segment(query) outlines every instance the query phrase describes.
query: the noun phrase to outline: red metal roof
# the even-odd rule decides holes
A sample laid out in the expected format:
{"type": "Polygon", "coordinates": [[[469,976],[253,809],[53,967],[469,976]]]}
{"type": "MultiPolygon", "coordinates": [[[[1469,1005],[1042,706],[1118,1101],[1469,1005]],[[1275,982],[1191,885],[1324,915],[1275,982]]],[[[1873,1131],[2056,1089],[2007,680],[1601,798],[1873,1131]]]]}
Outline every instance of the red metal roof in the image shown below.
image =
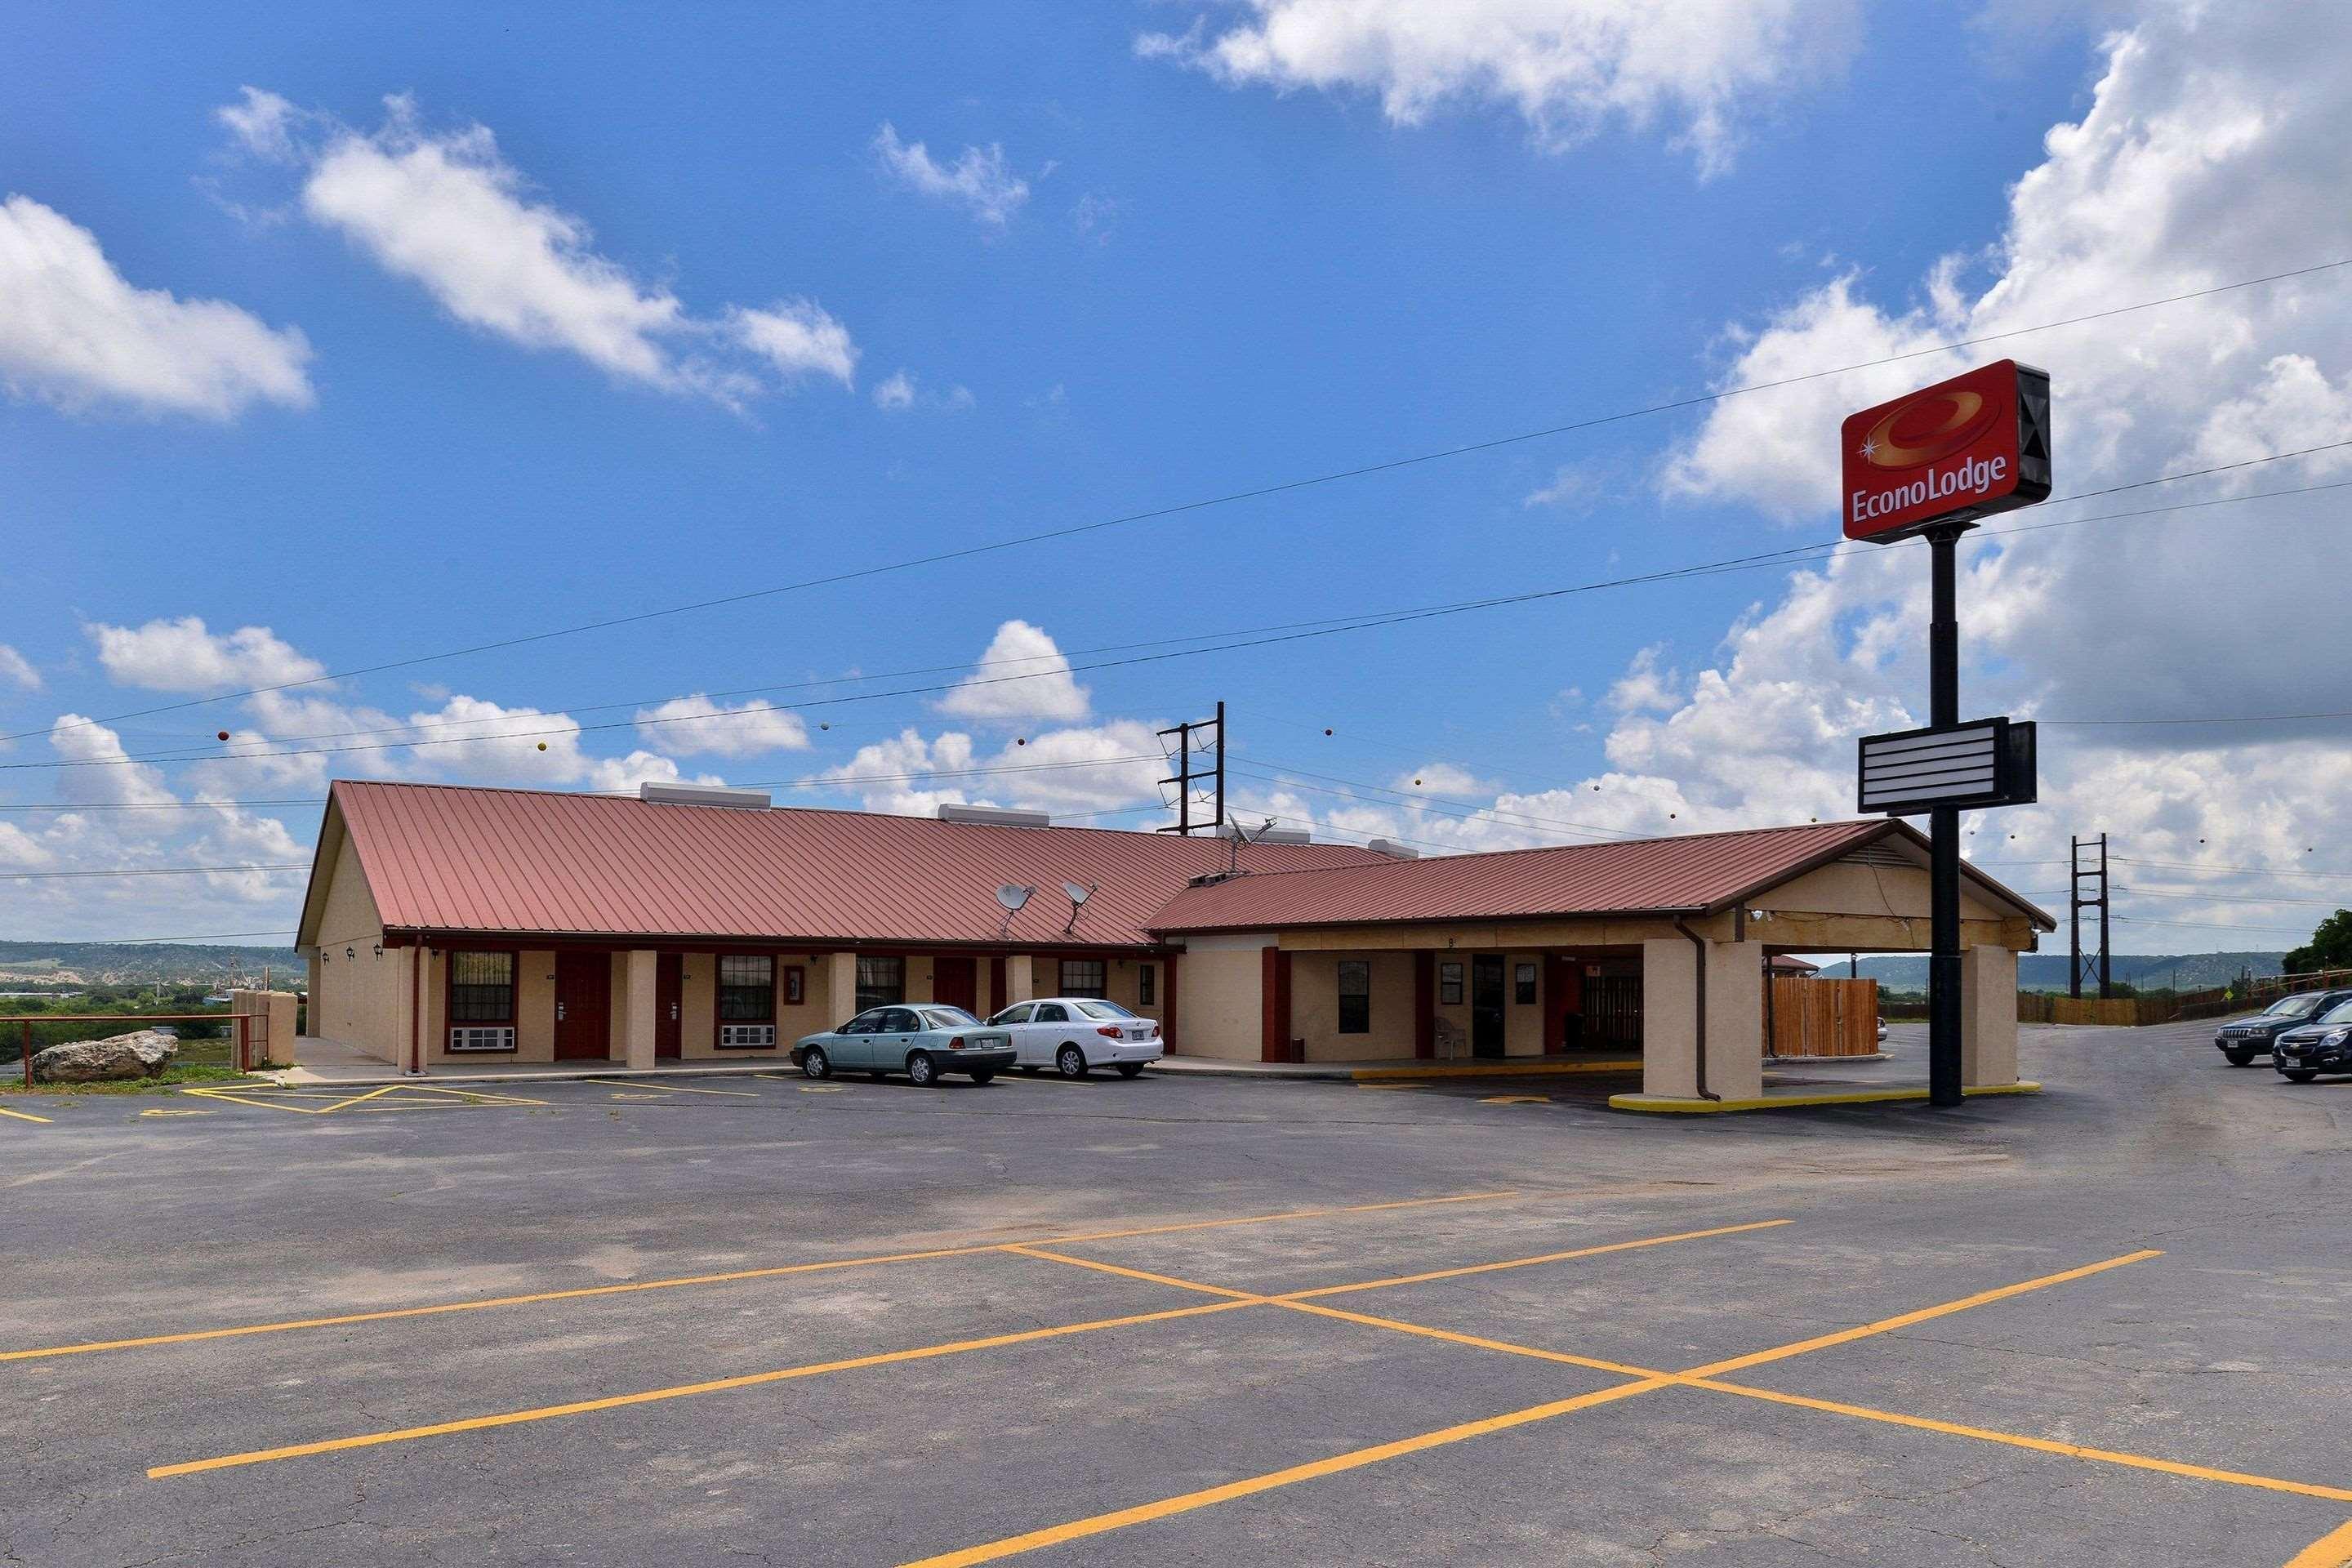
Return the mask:
{"type": "MultiPolygon", "coordinates": [[[[1028,946],[1150,944],[1146,924],[1192,878],[1226,868],[1230,847],[1223,840],[1087,828],[1019,828],[830,810],[758,810],[647,803],[626,797],[339,780],[330,805],[350,831],[386,931],[919,942],[997,942],[1004,917],[994,890],[1008,882],[1038,889],[1011,925],[1011,940],[1028,946]],[[1097,886],[1069,936],[1064,879],[1097,886]]],[[[1244,868],[1266,872],[1396,862],[1349,846],[1255,844],[1239,851],[1244,868]]],[[[302,942],[316,940],[307,913],[302,942]]]]}
{"type": "MultiPolygon", "coordinates": [[[[1343,870],[1307,870],[1246,877],[1185,890],[1148,924],[1165,933],[1307,926],[1713,910],[1875,838],[1895,836],[1924,843],[1916,831],[1891,820],[1870,820],[1433,858],[1343,870]]],[[[2049,918],[1977,872],[1962,872],[2049,925],[2049,918]]]]}

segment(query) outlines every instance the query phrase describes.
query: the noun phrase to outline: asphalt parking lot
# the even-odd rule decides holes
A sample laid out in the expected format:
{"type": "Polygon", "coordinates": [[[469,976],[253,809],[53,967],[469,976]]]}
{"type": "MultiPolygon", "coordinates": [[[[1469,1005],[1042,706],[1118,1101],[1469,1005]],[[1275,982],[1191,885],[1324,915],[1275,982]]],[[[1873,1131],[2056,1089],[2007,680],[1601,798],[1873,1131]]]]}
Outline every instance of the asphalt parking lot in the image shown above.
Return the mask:
{"type": "Polygon", "coordinates": [[[0,1118],[7,1210],[0,1308],[0,1558],[24,1563],[1365,1563],[2322,1564],[2352,1557],[2352,1378],[2343,1344],[2352,1279],[2342,1174],[2352,1084],[2286,1086],[2266,1068],[2231,1070],[2198,1027],[2028,1032],[2026,1068],[2048,1091],[1962,1108],[1864,1107],[1664,1122],[1614,1114],[1545,1079],[1464,1080],[1420,1089],[1211,1079],[808,1084],[793,1078],[162,1099],[0,1101],[48,1121],[0,1118]]]}

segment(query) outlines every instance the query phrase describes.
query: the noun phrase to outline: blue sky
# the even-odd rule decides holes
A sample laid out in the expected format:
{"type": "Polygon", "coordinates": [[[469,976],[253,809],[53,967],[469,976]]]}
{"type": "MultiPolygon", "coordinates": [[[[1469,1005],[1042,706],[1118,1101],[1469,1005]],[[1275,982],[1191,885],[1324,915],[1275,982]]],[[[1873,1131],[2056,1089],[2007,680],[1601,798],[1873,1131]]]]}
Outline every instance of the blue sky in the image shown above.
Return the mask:
{"type": "MultiPolygon", "coordinates": [[[[1786,764],[1836,777],[1853,734],[1919,700],[1883,563],[1818,611],[1786,572],[1735,574],[1366,633],[1063,677],[1054,653],[1567,584],[1828,536],[1831,506],[1720,456],[1720,443],[1804,442],[1828,409],[1874,402],[1885,382],[1860,376],[1736,424],[1696,410],[736,606],[46,737],[50,725],[395,659],[1146,510],[1612,412],[1755,376],[1780,353],[1809,369],[1956,334],[2042,277],[2018,269],[2043,228],[2015,182],[2068,163],[2043,138],[2101,110],[2164,124],[2163,73],[2120,80],[2116,37],[2228,54],[2169,7],[2037,26],[1970,7],[1759,7],[1753,37],[1580,54],[1515,5],[1465,4],[1454,63],[1402,54],[1374,0],[1309,37],[1285,0],[1252,5],[594,9],[488,20],[478,6],[13,13],[0,51],[41,63],[0,106],[0,177],[19,228],[110,273],[54,307],[94,310],[117,289],[169,291],[160,320],[113,321],[106,369],[0,299],[0,479],[12,527],[5,642],[28,668],[0,684],[0,804],[306,797],[337,773],[606,788],[654,774],[813,782],[782,798],[916,811],[961,796],[1156,823],[1136,731],[1231,704],[1237,756],[1399,790],[1378,808],[1254,775],[1248,801],[1341,837],[1391,830],[1447,848],[1574,839],[1566,820],[1622,833],[1743,825],[1849,809],[1829,786],[1767,787],[1786,764]],[[976,660],[1003,634],[1042,679],[950,700],[919,695],[698,726],[626,723],[664,699],[976,660]],[[520,708],[623,726],[536,741],[208,763],[65,769],[110,730],[126,753],[306,750],[300,736],[435,721],[469,736],[549,729],[520,708]],[[1811,614],[1832,664],[1747,673],[1813,701],[1795,737],[1772,705],[1707,709],[1709,673],[1738,696],[1741,637],[1811,614]],[[1731,773],[1705,778],[1673,745],[1746,711],[1775,739],[1731,773]],[[924,773],[1017,755],[1099,766],[857,785],[826,773],[924,773]],[[194,300],[221,301],[242,325],[179,320],[194,300]]],[[[290,910],[299,874],[0,884],[0,934],[137,936],[268,929],[290,910]]],[[[0,860],[38,871],[300,859],[316,821],[308,807],[168,814],[173,831],[20,811],[0,860]]],[[[2105,423],[2087,480],[2168,471],[2211,434],[2103,391],[2144,443],[2105,423]]],[[[2171,291],[2171,276],[2056,245],[2084,274],[2007,325],[2171,291]]],[[[1972,672],[2026,710],[2078,689],[1995,637],[1972,672]]],[[[2168,795],[2134,825],[2213,847],[2168,795]]],[[[2294,64],[2244,38],[2247,91],[2294,64]]],[[[2290,868],[2298,825],[2232,854],[2290,868]]],[[[2273,257],[2210,255],[2196,277],[2252,276],[2273,257]]],[[[2248,344],[2242,395],[2258,402],[2280,379],[2248,344]]],[[[2150,931],[2142,947],[2223,945],[2217,932],[2150,931]]],[[[2171,710],[2199,712],[2228,693],[2180,689],[2171,710]]],[[[2218,904],[2182,915],[2296,921],[2218,904]]],[[[2304,236],[2278,266],[2331,250],[2304,236]]]]}

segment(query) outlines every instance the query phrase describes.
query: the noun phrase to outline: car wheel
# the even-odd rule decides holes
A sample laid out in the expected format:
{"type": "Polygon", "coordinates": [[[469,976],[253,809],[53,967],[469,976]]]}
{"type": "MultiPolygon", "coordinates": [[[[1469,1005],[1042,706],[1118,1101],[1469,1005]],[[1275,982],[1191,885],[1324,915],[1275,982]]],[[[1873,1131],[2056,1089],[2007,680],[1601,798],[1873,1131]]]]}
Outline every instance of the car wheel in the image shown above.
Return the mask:
{"type": "Polygon", "coordinates": [[[931,1085],[937,1079],[937,1068],[932,1058],[927,1052],[918,1051],[909,1056],[907,1061],[907,1073],[913,1083],[919,1087],[931,1085]]]}
{"type": "Polygon", "coordinates": [[[826,1054],[821,1047],[810,1047],[804,1053],[802,1064],[802,1069],[805,1077],[812,1079],[823,1079],[831,1076],[832,1066],[826,1054]]]}
{"type": "Polygon", "coordinates": [[[995,1075],[995,1068],[979,1068],[971,1071],[970,1077],[972,1083],[977,1086],[983,1086],[991,1082],[995,1075]]]}
{"type": "Polygon", "coordinates": [[[1118,1064],[1117,1070],[1122,1078],[1131,1079],[1139,1076],[1143,1069],[1144,1064],[1138,1062],[1118,1064]]]}
{"type": "Polygon", "coordinates": [[[1057,1053],[1055,1060],[1056,1070],[1066,1079],[1081,1079],[1087,1073],[1087,1064],[1081,1049],[1076,1044],[1066,1044],[1057,1053]]]}
{"type": "Polygon", "coordinates": [[[2242,1068],[2251,1065],[2255,1053],[2250,1050],[2230,1049],[2224,1052],[2230,1066],[2242,1068]]]}
{"type": "Polygon", "coordinates": [[[2291,1082],[2303,1083],[2313,1081],[2318,1075],[2316,1070],[2287,1070],[2282,1075],[2291,1082]]]}

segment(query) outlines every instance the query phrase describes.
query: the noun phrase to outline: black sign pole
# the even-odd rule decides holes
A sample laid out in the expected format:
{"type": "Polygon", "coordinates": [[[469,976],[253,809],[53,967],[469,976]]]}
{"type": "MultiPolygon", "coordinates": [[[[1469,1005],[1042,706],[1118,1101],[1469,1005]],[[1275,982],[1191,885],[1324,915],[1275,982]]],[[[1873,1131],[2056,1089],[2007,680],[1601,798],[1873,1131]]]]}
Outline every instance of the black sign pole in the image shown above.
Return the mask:
{"type": "MultiPolygon", "coordinates": [[[[1937,805],[1931,809],[1931,954],[1929,978],[1929,1101],[1936,1107],[1953,1107],[1962,1104],[1959,877],[1958,807],[1937,805]]],[[[1929,650],[1931,724],[1941,727],[1958,724],[1958,637],[1956,612],[1956,542],[1970,524],[1937,525],[1927,531],[1932,559],[1932,605],[1929,650]]]]}

